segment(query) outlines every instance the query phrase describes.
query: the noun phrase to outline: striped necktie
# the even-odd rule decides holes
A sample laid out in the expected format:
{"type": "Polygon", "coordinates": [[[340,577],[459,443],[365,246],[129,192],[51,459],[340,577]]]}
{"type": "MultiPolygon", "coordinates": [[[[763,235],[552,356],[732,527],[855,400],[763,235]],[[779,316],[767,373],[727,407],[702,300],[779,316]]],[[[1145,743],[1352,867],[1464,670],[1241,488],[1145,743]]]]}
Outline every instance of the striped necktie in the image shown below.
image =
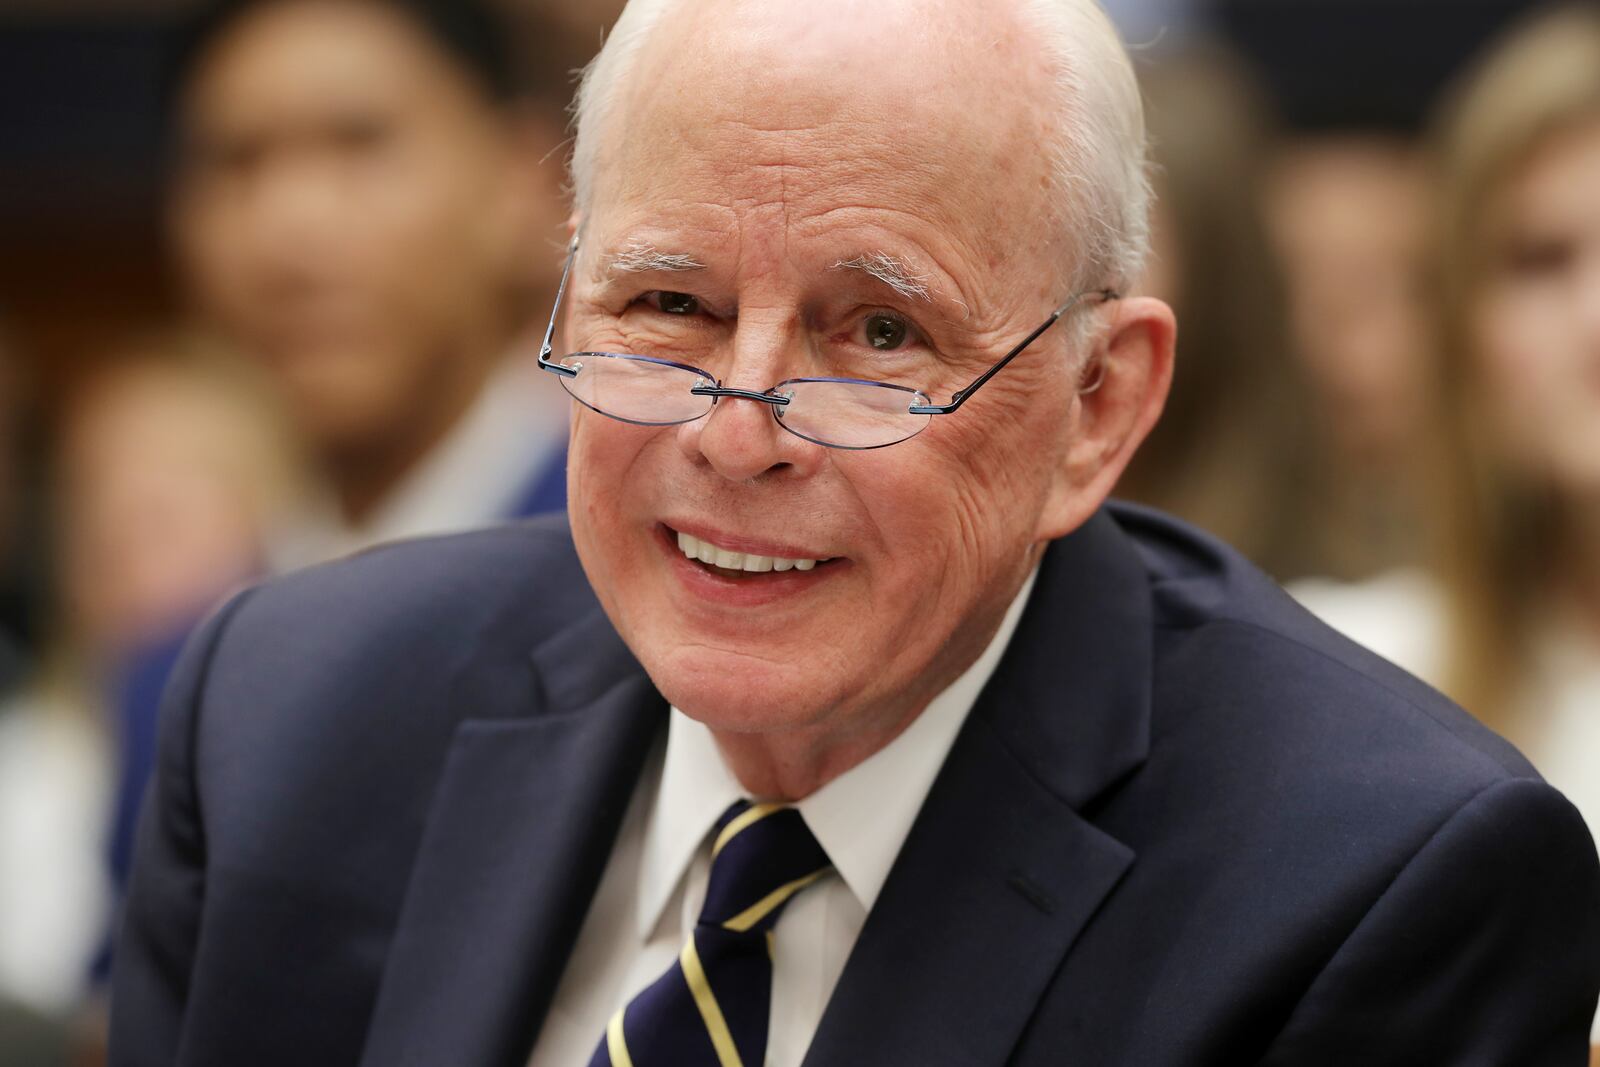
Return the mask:
{"type": "Polygon", "coordinates": [[[795,808],[739,801],[718,820],[705,904],[676,964],[614,1015],[589,1064],[594,1067],[762,1067],[766,1050],[772,975],[771,932],[788,900],[831,870],[831,863],[795,808]]]}

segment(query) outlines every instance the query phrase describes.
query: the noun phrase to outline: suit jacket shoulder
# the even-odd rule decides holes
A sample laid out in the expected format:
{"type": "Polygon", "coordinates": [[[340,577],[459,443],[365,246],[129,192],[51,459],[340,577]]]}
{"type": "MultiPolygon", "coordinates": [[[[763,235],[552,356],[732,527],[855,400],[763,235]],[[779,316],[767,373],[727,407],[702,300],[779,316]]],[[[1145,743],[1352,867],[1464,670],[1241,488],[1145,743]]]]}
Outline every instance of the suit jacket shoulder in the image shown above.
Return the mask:
{"type": "MultiPolygon", "coordinates": [[[[121,1064],[192,1062],[356,1062],[415,860],[455,734],[464,719],[518,719],[534,713],[545,699],[544,681],[530,654],[575,624],[599,615],[561,515],[492,529],[391,545],[272,580],[240,594],[200,628],[178,664],[164,703],[157,779],[141,820],[138,861],[125,912],[115,983],[114,1062],[121,1064]]],[[[615,637],[595,650],[612,663],[629,662],[615,637]]]]}
{"type": "Polygon", "coordinates": [[[1337,777],[1358,764],[1368,784],[1404,791],[1435,787],[1468,794],[1506,779],[1538,779],[1538,774],[1520,752],[1431,686],[1331,629],[1230,548],[1157,512],[1118,505],[1115,514],[1134,542],[1149,572],[1158,650],[1157,672],[1188,691],[1175,705],[1195,707],[1194,715],[1220,711],[1269,751],[1276,744],[1294,749],[1315,741],[1317,759],[1305,759],[1299,776],[1309,788],[1346,783],[1337,777]]]}
{"type": "Polygon", "coordinates": [[[1516,750],[1442,695],[1324,626],[1231,549],[1158,513],[1117,504],[1110,513],[1130,540],[1148,577],[1152,624],[1150,713],[1145,761],[1085,808],[1097,826],[1136,853],[1130,871],[1071,957],[1087,980],[1079,994],[1094,997],[1094,970],[1142,971],[1139,1007],[1104,1029],[1100,1055],[1163,1063],[1177,1049],[1193,1063],[1268,1059],[1289,1062],[1557,1062],[1581,1048],[1600,978],[1600,915],[1594,847],[1577,814],[1516,750]],[[1419,1002],[1450,997],[1485,1008],[1474,1022],[1446,1021],[1419,1002]]]}
{"type": "Polygon", "coordinates": [[[326,800],[324,786],[343,796],[384,797],[401,811],[426,803],[426,764],[439,760],[459,719],[535,698],[537,679],[528,652],[565,623],[597,610],[560,516],[476,532],[393,544],[269,581],[242,597],[209,652],[203,701],[210,710],[194,726],[198,785],[215,819],[230,826],[235,815],[255,825],[270,815],[339,833],[343,819],[370,819],[360,809],[308,811],[326,800]]]}

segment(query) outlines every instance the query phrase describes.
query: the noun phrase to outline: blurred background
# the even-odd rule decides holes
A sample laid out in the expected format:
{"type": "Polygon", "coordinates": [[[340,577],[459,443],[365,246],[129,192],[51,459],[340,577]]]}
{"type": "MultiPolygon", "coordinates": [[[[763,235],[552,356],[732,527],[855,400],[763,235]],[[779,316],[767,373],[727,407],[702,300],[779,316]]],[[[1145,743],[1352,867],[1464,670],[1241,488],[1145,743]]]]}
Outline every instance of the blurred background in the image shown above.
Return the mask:
{"type": "MultiPolygon", "coordinates": [[[[184,636],[211,605],[243,582],[393,538],[468,527],[563,506],[564,398],[528,366],[562,260],[568,98],[621,0],[223,0],[4,0],[0,23],[0,1064],[100,1063],[103,978],[140,795],[152,769],[157,697],[184,636]]],[[[1141,287],[1174,303],[1181,323],[1178,371],[1169,409],[1118,494],[1169,510],[1232,542],[1332,624],[1440,687],[1508,736],[1600,827],[1600,5],[1475,0],[1109,0],[1142,74],[1156,166],[1155,256],[1141,287]]]]}

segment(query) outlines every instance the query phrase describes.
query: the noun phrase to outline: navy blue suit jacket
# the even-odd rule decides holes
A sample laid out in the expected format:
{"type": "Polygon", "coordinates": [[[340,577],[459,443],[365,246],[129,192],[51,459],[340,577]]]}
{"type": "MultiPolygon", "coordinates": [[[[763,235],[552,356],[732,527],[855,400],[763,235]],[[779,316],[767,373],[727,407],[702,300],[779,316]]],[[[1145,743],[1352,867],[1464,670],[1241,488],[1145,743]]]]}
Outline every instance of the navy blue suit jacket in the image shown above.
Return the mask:
{"type": "MultiPolygon", "coordinates": [[[[1015,637],[955,743],[849,959],[805,1063],[839,1065],[1553,1064],[1581,1064],[1600,979],[1600,868],[1581,818],[1514,750],[1418,681],[1331,633],[1227,548],[1155,513],[1114,506],[1051,547],[1015,637]]],[[[117,1065],[523,1067],[667,707],[596,604],[560,519],[393,547],[275,581],[232,602],[191,643],[167,697],[158,778],[143,822],[112,997],[112,1062],[117,1065]]]]}

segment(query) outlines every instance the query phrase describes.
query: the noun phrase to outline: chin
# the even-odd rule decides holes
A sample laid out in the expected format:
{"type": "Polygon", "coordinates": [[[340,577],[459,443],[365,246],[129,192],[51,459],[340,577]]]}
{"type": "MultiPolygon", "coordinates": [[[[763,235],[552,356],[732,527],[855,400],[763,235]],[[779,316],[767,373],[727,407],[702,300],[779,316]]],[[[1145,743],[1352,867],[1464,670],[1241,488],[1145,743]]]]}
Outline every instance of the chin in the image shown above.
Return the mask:
{"type": "Polygon", "coordinates": [[[840,701],[835,693],[820,689],[815,669],[809,669],[799,656],[793,663],[776,663],[747,656],[708,651],[702,647],[682,647],[648,659],[644,665],[658,689],[674,707],[717,732],[760,734],[817,726],[840,701]]]}

